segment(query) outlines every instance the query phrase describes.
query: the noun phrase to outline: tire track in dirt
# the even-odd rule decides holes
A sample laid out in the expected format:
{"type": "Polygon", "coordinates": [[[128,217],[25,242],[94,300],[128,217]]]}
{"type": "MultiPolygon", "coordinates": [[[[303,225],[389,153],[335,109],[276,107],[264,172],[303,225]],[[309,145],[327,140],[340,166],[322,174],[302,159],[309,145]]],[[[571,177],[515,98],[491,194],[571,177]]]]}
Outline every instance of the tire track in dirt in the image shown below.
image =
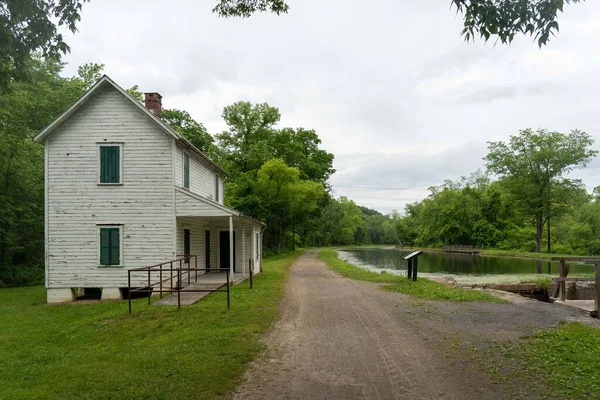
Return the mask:
{"type": "Polygon", "coordinates": [[[384,292],[376,285],[344,278],[330,270],[316,258],[318,252],[312,251],[299,258],[291,268],[281,318],[266,339],[268,350],[265,355],[253,364],[235,395],[235,399],[471,399],[506,399],[498,385],[490,381],[485,373],[469,366],[458,368],[433,342],[422,340],[422,334],[411,316],[397,308],[399,303],[408,300],[400,295],[384,292]]]}

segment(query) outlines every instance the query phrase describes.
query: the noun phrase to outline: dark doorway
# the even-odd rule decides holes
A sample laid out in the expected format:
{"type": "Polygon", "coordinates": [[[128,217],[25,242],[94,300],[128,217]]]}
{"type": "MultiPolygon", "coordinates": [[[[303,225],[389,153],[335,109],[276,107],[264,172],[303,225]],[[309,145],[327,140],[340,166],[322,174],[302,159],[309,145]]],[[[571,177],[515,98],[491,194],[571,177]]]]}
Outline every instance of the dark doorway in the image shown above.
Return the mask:
{"type": "MultiPolygon", "coordinates": [[[[184,254],[185,256],[189,256],[191,252],[191,233],[190,229],[184,229],[184,254]]],[[[190,262],[190,258],[186,258],[184,263],[189,264],[190,262]]]]}
{"type": "Polygon", "coordinates": [[[205,268],[209,269],[211,268],[210,263],[210,231],[206,229],[205,234],[205,268]]]}
{"type": "MultiPolygon", "coordinates": [[[[220,260],[219,264],[220,264],[219,268],[224,269],[230,269],[229,261],[230,257],[229,250],[230,252],[230,242],[229,231],[219,231],[219,237],[220,247],[219,252],[220,260]]],[[[236,270],[235,253],[236,255],[236,239],[234,231],[233,240],[233,248],[234,258],[233,260],[234,264],[233,266],[234,272],[238,272],[236,270]]]]}

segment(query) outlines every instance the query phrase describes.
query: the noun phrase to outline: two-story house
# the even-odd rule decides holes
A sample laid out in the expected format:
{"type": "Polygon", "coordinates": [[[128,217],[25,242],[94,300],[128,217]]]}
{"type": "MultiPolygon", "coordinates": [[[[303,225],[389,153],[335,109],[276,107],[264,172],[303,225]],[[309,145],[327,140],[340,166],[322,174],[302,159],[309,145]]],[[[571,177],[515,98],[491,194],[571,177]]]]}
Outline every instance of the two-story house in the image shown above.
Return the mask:
{"type": "MultiPolygon", "coordinates": [[[[261,248],[263,224],[223,205],[223,189],[224,171],[184,138],[161,120],[161,96],[157,93],[145,93],[145,106],[128,94],[105,75],[65,112],[35,137],[35,141],[45,145],[45,281],[48,303],[74,300],[75,289],[88,288],[101,289],[103,299],[121,298],[122,288],[127,287],[127,269],[148,266],[175,259],[180,255],[197,255],[198,268],[229,268],[235,281],[248,274],[248,258],[255,259],[255,273],[261,270],[261,248]]],[[[131,283],[142,287],[144,281],[131,283]]]]}

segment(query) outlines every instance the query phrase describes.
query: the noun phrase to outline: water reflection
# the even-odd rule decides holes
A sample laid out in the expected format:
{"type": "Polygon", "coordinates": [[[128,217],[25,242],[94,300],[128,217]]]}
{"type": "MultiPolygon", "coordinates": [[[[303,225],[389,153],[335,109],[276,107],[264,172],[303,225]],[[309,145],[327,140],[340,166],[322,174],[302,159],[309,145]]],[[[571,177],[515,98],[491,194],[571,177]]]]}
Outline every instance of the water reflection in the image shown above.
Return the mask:
{"type": "MultiPolygon", "coordinates": [[[[419,271],[425,274],[451,276],[460,282],[518,282],[524,279],[541,275],[548,275],[558,276],[560,266],[558,262],[506,257],[495,257],[466,254],[433,252],[426,252],[419,257],[419,271]]],[[[410,252],[389,248],[358,248],[339,251],[340,257],[355,265],[403,274],[406,273],[407,265],[402,258],[410,252]]],[[[571,275],[590,273],[590,268],[585,265],[571,264],[571,275]]]]}

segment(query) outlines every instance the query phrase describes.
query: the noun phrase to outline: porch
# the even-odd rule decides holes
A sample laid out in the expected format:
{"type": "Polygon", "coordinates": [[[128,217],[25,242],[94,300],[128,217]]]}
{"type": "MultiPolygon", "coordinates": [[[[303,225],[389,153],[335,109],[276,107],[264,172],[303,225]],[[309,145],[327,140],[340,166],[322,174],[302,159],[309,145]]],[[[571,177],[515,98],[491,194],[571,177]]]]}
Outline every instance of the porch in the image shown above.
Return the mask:
{"type": "Polygon", "coordinates": [[[252,259],[255,266],[254,273],[259,273],[262,269],[262,234],[265,225],[261,222],[248,217],[237,211],[193,193],[177,188],[176,193],[176,234],[175,241],[176,255],[197,255],[197,264],[193,267],[205,269],[210,276],[211,271],[228,269],[233,283],[236,279],[236,274],[241,274],[241,278],[249,277],[249,259],[252,259]]]}

